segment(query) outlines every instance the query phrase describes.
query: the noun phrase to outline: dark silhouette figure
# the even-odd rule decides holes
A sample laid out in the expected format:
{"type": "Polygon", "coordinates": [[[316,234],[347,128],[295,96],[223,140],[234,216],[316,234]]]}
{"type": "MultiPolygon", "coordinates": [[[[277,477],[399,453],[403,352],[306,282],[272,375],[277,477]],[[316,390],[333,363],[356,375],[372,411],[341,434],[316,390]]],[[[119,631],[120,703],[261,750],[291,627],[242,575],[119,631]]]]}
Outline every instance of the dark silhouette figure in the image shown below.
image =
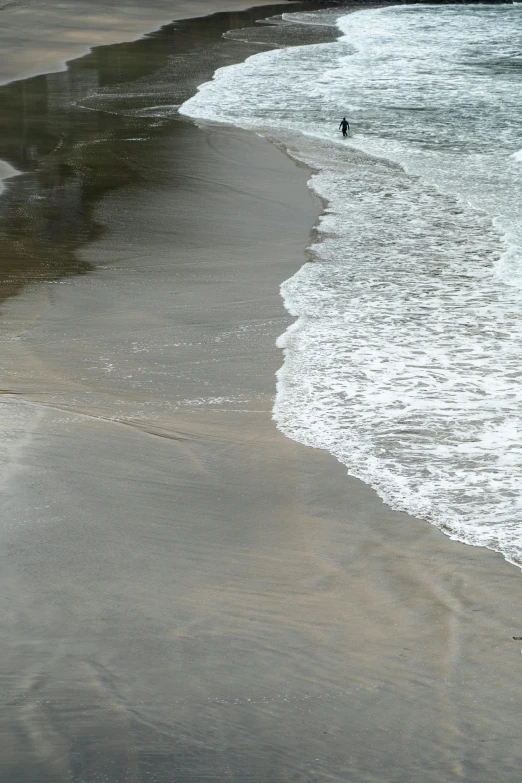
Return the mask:
{"type": "Polygon", "coordinates": [[[342,131],[343,137],[347,137],[349,128],[350,127],[346,117],[343,117],[342,121],[341,121],[339,126],[340,130],[342,127],[342,131]]]}

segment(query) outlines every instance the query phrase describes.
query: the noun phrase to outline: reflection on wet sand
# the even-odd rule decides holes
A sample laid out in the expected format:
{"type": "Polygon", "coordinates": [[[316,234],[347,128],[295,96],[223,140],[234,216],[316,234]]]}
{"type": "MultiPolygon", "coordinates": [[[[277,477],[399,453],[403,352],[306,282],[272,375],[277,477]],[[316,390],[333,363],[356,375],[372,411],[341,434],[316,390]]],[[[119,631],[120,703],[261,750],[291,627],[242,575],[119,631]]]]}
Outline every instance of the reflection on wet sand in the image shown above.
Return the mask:
{"type": "Polygon", "coordinates": [[[281,8],[269,6],[248,12],[219,14],[198,20],[178,22],[133,43],[95,48],[89,55],[69,63],[67,71],[22,80],[0,87],[0,110],[2,114],[2,132],[0,136],[0,157],[23,174],[7,181],[7,191],[2,196],[0,215],[0,300],[17,293],[26,282],[52,280],[63,276],[88,272],[92,266],[78,258],[76,250],[99,234],[100,227],[92,217],[93,206],[110,190],[135,182],[137,175],[124,151],[129,139],[153,139],[169,133],[169,123],[174,119],[175,105],[181,102],[218,67],[240,59],[257,50],[242,43],[221,45],[221,35],[228,30],[252,25],[281,8]],[[163,116],[158,120],[151,119],[151,105],[163,116]]]}

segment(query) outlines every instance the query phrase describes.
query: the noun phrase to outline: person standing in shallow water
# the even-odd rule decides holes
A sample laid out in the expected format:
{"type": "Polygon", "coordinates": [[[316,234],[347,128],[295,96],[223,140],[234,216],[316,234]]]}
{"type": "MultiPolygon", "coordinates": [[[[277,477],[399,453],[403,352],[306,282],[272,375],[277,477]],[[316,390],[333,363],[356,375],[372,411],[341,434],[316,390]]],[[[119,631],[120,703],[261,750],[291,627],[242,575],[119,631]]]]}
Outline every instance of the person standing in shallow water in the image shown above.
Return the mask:
{"type": "Polygon", "coordinates": [[[343,137],[347,137],[349,128],[349,124],[345,116],[341,121],[339,126],[340,130],[342,128],[343,137]]]}

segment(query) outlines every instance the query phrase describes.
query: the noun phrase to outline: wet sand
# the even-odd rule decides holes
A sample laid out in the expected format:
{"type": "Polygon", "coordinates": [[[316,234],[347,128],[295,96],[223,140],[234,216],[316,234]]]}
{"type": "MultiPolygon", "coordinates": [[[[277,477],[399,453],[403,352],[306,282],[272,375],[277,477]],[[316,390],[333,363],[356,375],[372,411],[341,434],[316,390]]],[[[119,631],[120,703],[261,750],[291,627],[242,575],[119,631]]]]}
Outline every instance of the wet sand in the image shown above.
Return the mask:
{"type": "Polygon", "coordinates": [[[149,0],[146,4],[139,0],[68,0],[60,2],[56,0],[8,0],[0,5],[0,48],[5,55],[0,63],[0,85],[39,74],[45,74],[66,69],[66,62],[87,53],[92,47],[132,41],[175,20],[205,16],[216,11],[240,11],[246,8],[267,5],[266,0],[149,0]]]}
{"type": "MultiPolygon", "coordinates": [[[[3,418],[30,423],[33,434],[17,451],[18,468],[4,483],[0,552],[2,779],[14,783],[118,781],[350,781],[378,783],[519,781],[517,725],[522,689],[520,646],[511,636],[522,635],[520,572],[493,553],[456,544],[425,523],[390,509],[328,454],[296,444],[277,432],[271,418],[275,372],[283,361],[274,341],[290,322],[279,295],[279,285],[300,267],[320,205],[305,187],[310,174],[265,140],[233,129],[194,126],[186,120],[126,113],[148,73],[121,73],[100,93],[116,63],[153,62],[156,97],[173,79],[164,61],[165,39],[158,37],[145,54],[142,42],[95,52],[78,68],[99,73],[90,108],[112,105],[117,114],[85,109],[73,117],[58,152],[52,145],[53,122],[64,126],[58,97],[80,83],[78,71],[49,91],[48,110],[30,124],[37,140],[51,139],[35,166],[10,186],[2,236],[6,248],[30,239],[36,259],[17,296],[3,300],[0,328],[5,386],[19,394],[1,397],[3,418]],[[24,192],[38,219],[23,223],[24,192]],[[44,250],[57,265],[38,277],[44,250]],[[50,234],[60,213],[64,230],[50,234]]],[[[215,17],[185,27],[183,39],[208,50],[231,19],[215,17]]],[[[246,56],[242,44],[218,45],[208,59],[181,54],[175,65],[212,70],[221,59],[246,56]]]]}

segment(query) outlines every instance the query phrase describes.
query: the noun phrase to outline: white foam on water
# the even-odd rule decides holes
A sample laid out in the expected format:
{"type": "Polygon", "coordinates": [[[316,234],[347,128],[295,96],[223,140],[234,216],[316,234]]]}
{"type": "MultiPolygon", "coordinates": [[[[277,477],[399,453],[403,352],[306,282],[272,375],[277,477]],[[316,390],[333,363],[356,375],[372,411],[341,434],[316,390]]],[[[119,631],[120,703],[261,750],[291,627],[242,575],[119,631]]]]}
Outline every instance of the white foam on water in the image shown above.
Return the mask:
{"type": "MultiPolygon", "coordinates": [[[[455,539],[501,551],[507,559],[522,565],[522,394],[520,357],[522,341],[522,184],[519,165],[521,114],[519,95],[521,36],[520,9],[509,6],[459,6],[412,6],[367,10],[343,16],[337,22],[343,34],[337,42],[260,53],[239,65],[221,69],[180,111],[195,118],[230,123],[277,138],[297,157],[319,169],[310,186],[328,203],[311,250],[313,260],[281,287],[286,307],[298,319],[279,340],[286,359],[279,373],[274,416],[283,432],[308,445],[328,449],[356,476],[371,484],[390,505],[430,520],[455,539]],[[345,143],[336,128],[343,114],[349,115],[353,136],[345,143]]],[[[310,25],[312,14],[297,20],[310,25]]]]}

